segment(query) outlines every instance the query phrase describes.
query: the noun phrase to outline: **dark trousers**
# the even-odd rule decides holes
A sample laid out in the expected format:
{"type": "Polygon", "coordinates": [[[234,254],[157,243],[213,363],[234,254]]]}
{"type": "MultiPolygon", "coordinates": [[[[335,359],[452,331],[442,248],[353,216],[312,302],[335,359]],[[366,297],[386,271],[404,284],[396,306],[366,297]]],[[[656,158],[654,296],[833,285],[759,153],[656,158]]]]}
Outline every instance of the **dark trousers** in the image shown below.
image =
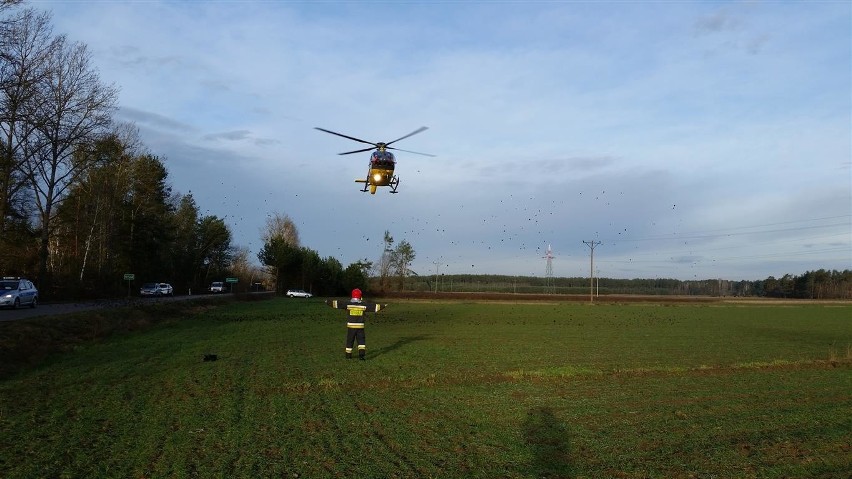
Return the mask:
{"type": "Polygon", "coordinates": [[[351,354],[356,339],[358,343],[358,351],[360,356],[365,355],[366,347],[365,332],[363,328],[347,328],[346,346],[345,350],[347,354],[351,354]]]}

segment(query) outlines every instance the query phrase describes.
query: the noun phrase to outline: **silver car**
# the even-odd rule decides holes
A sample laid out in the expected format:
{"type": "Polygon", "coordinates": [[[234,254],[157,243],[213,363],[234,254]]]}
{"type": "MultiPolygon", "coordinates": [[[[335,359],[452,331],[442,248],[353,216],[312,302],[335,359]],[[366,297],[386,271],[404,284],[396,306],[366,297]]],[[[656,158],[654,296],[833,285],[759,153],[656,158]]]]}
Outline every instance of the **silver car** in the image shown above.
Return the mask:
{"type": "Polygon", "coordinates": [[[170,284],[166,283],[145,283],[140,289],[140,295],[143,296],[165,296],[163,295],[172,296],[173,294],[173,288],[170,284]]]}
{"type": "Polygon", "coordinates": [[[303,290],[299,289],[291,289],[286,292],[286,296],[293,298],[293,297],[310,298],[312,297],[312,294],[308,293],[303,290]]]}
{"type": "Polygon", "coordinates": [[[38,303],[38,291],[31,281],[23,278],[13,277],[4,277],[0,282],[0,307],[10,307],[16,309],[23,305],[28,305],[32,308],[36,308],[38,303]]]}

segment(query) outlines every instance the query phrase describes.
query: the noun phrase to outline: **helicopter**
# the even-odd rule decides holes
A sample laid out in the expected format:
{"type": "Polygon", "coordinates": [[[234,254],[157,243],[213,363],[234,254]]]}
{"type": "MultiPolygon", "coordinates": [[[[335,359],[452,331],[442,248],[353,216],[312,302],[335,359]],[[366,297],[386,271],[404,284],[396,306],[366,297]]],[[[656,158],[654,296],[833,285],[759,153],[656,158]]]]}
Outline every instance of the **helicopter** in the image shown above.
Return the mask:
{"type": "Polygon", "coordinates": [[[338,155],[346,155],[374,150],[370,157],[369,168],[365,179],[355,179],[356,182],[364,184],[364,188],[359,191],[375,194],[379,186],[388,186],[393,194],[397,193],[399,178],[393,174],[396,162],[394,155],[389,150],[394,150],[426,156],[434,157],[434,155],[395,148],[389,145],[422,132],[429,128],[424,126],[404,136],[390,142],[371,142],[318,127],[314,129],[362,143],[372,145],[371,147],[340,153],[338,155]]]}

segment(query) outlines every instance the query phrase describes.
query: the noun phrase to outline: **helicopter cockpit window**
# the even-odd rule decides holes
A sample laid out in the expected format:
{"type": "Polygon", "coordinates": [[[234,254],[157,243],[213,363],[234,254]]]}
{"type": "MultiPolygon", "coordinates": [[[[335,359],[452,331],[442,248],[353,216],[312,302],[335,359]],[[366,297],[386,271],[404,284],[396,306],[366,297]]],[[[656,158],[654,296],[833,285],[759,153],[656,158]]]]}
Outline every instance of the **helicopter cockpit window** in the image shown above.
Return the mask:
{"type": "Polygon", "coordinates": [[[394,162],[394,158],[392,154],[388,152],[374,151],[371,156],[371,163],[377,166],[393,166],[394,162]]]}

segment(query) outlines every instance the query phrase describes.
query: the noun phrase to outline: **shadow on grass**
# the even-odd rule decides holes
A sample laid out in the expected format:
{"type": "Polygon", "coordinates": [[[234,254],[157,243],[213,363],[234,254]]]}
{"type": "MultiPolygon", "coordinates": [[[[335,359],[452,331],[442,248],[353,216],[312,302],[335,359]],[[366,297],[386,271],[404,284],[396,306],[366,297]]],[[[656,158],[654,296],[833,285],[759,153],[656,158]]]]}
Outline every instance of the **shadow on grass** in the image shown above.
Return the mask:
{"type": "Polygon", "coordinates": [[[547,407],[539,407],[529,411],[524,424],[524,433],[526,441],[533,454],[534,462],[532,466],[536,473],[536,477],[555,479],[569,478],[573,477],[573,470],[570,460],[570,446],[568,429],[564,423],[554,416],[553,411],[547,407]]]}
{"type": "Polygon", "coordinates": [[[394,351],[402,347],[411,343],[428,339],[430,335],[419,335],[415,336],[410,336],[404,337],[400,339],[396,342],[388,346],[381,348],[369,353],[369,356],[373,357],[377,357],[394,351]]]}

